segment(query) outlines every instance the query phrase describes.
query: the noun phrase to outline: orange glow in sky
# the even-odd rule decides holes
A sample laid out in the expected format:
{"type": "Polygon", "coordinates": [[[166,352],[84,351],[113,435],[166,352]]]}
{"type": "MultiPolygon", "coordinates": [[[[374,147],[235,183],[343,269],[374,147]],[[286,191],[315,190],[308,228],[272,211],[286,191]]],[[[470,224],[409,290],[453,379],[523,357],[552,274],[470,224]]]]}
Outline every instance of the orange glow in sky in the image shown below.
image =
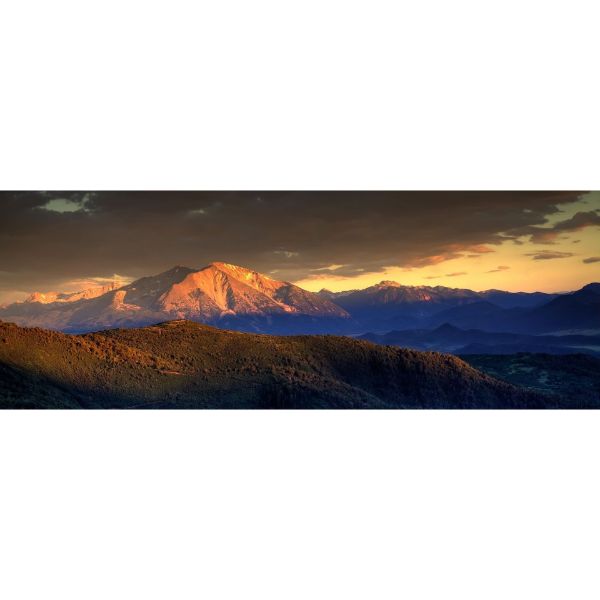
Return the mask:
{"type": "MultiPolygon", "coordinates": [[[[365,288],[385,280],[393,280],[405,285],[416,286],[441,286],[472,289],[478,291],[496,288],[511,291],[538,291],[553,292],[575,290],[590,282],[600,281],[600,227],[589,226],[577,231],[569,231],[555,237],[550,244],[532,241],[525,235],[516,242],[509,241],[476,249],[464,250],[461,257],[418,268],[407,269],[392,267],[380,273],[370,273],[356,277],[322,276],[318,274],[295,282],[303,288],[314,291],[324,288],[334,291],[365,288]]],[[[563,211],[549,219],[547,225],[549,230],[554,223],[568,219],[577,213],[600,209],[600,192],[590,192],[578,202],[560,207],[563,211]]]]}

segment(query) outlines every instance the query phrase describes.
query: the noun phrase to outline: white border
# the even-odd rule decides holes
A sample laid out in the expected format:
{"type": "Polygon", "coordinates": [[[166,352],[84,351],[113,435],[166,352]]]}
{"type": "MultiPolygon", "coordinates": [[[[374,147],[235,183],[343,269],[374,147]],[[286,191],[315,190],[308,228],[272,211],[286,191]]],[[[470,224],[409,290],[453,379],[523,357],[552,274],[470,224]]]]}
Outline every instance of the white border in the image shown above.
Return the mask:
{"type": "Polygon", "coordinates": [[[0,97],[0,162],[4,189],[600,189],[597,143],[599,137],[597,57],[598,3],[591,1],[506,0],[500,4],[468,0],[391,1],[308,0],[300,4],[278,0],[172,1],[169,5],[153,0],[54,1],[22,0],[0,6],[3,92],[0,97]]]}
{"type": "Polygon", "coordinates": [[[48,600],[217,599],[410,599],[502,600],[561,599],[596,600],[600,588],[597,577],[597,541],[599,537],[597,458],[600,448],[597,413],[578,412],[372,411],[237,412],[217,411],[97,412],[0,414],[1,493],[0,498],[0,596],[14,600],[43,598],[48,600]]]}

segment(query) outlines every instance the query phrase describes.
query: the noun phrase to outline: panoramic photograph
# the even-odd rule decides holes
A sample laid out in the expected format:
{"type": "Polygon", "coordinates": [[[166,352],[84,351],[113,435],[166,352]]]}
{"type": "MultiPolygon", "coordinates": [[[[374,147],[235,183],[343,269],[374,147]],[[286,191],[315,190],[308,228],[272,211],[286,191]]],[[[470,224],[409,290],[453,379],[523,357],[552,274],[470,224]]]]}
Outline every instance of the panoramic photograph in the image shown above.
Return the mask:
{"type": "Polygon", "coordinates": [[[0,408],[11,409],[546,409],[600,407],[600,192],[574,192],[184,191],[36,191],[0,193],[0,408]]]}

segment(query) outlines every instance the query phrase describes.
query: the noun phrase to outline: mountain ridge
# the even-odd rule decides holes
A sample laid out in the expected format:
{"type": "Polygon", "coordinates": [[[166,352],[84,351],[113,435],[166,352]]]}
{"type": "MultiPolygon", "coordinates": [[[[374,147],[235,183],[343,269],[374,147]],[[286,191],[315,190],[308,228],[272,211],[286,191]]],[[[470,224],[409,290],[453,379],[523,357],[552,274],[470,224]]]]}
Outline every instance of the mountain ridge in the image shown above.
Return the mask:
{"type": "Polygon", "coordinates": [[[79,291],[71,292],[33,292],[22,302],[27,303],[35,303],[48,304],[58,302],[74,302],[83,299],[91,299],[120,288],[125,284],[117,280],[104,285],[96,286],[79,291]]]}
{"type": "Polygon", "coordinates": [[[328,330],[330,321],[346,320],[350,317],[345,310],[330,301],[288,282],[278,281],[253,270],[221,262],[214,262],[198,270],[177,266],[156,275],[142,278],[92,298],[81,298],[71,302],[28,302],[12,304],[0,311],[0,317],[24,326],[36,326],[64,331],[81,332],[118,326],[140,326],[173,319],[187,318],[211,324],[237,325],[241,328],[261,330],[262,321],[271,322],[276,329],[278,319],[284,321],[297,317],[299,323],[310,329],[311,319],[328,330]]]}
{"type": "Polygon", "coordinates": [[[530,352],[552,354],[567,354],[584,353],[600,357],[600,335],[532,335],[503,332],[496,333],[473,329],[464,330],[446,322],[433,329],[394,330],[384,334],[366,333],[358,337],[380,344],[411,348],[417,350],[448,352],[461,356],[473,354],[504,355],[522,352],[530,352]]]}
{"type": "Polygon", "coordinates": [[[356,335],[368,331],[378,332],[435,327],[446,322],[461,328],[522,333],[581,332],[600,328],[600,310],[596,306],[600,284],[591,283],[576,292],[558,294],[511,292],[493,289],[481,292],[465,289],[440,286],[408,286],[385,280],[361,290],[310,292],[290,282],[280,281],[251,269],[217,261],[199,269],[177,266],[156,275],[143,277],[125,285],[114,282],[103,288],[70,293],[34,294],[25,301],[0,308],[0,318],[25,326],[35,326],[75,333],[109,328],[143,326],[174,319],[187,319],[232,329],[280,334],[307,333],[340,333],[356,335]]]}

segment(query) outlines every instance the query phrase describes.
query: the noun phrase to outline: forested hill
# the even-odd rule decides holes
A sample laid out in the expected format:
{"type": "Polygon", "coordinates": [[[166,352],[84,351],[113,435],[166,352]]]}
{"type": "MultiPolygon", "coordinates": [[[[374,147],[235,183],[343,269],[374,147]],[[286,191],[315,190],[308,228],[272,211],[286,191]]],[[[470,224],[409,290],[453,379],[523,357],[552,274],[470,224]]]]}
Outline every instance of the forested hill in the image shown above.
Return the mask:
{"type": "Polygon", "coordinates": [[[6,408],[410,408],[541,408],[558,406],[556,398],[514,386],[482,373],[455,356],[376,345],[370,342],[335,336],[306,336],[282,337],[226,331],[187,321],[172,321],[144,328],[110,330],[86,335],[72,335],[0,322],[0,406],[6,408]]]}

